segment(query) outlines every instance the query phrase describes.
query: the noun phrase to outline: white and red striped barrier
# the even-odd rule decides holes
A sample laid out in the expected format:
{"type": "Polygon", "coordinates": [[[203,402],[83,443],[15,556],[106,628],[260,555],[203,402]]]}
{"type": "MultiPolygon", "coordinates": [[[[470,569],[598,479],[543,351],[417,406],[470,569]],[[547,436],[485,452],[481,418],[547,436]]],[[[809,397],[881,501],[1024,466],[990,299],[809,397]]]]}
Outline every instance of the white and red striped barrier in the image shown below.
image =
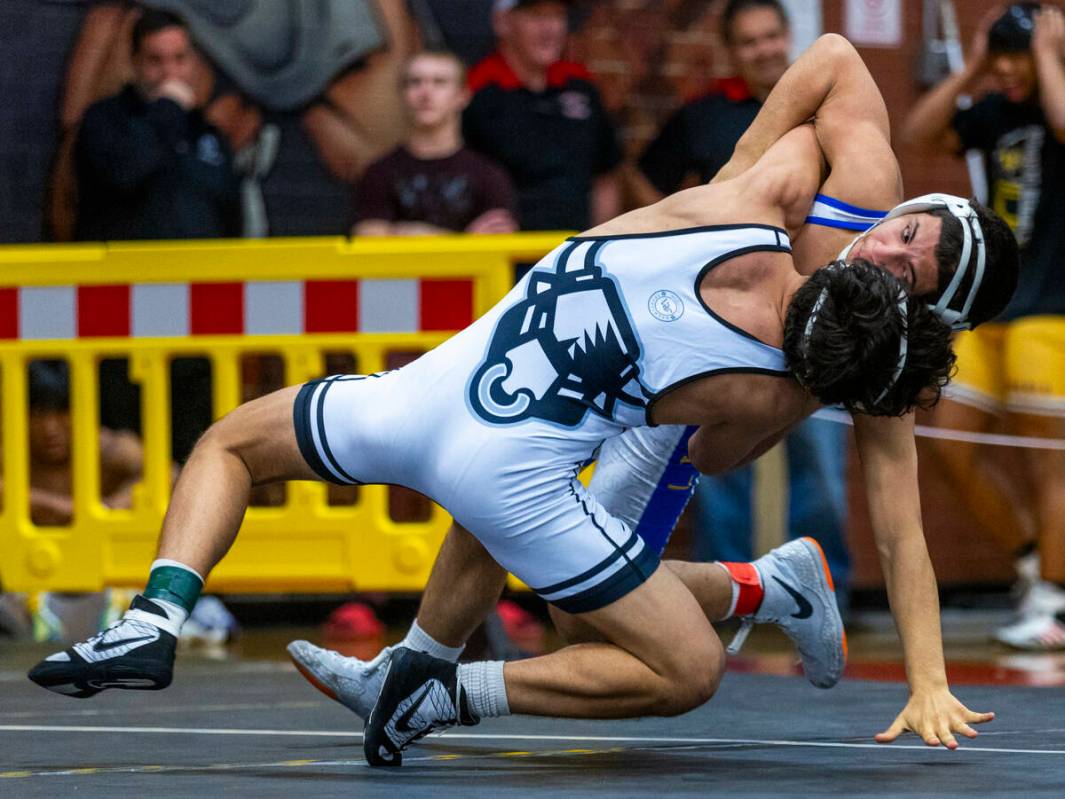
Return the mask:
{"type": "Polygon", "coordinates": [[[313,333],[422,332],[460,330],[472,322],[474,314],[473,279],[355,279],[343,280],[193,282],[0,288],[0,340],[45,340],[105,337],[176,337],[206,335],[279,335],[313,333]]]}

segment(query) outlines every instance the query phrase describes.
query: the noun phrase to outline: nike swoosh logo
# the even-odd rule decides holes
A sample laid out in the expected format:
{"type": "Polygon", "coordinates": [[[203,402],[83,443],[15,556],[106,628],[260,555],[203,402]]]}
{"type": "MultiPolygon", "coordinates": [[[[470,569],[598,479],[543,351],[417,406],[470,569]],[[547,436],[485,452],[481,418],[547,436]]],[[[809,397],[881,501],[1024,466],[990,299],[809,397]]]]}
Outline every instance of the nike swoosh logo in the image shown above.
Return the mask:
{"type": "Polygon", "coordinates": [[[783,587],[793,598],[797,603],[799,612],[791,614],[792,618],[801,619],[805,619],[811,616],[813,612],[812,604],[800,593],[788,584],[775,575],[772,578],[783,587]]]}
{"type": "Polygon", "coordinates": [[[430,691],[431,684],[427,683],[422,689],[420,694],[414,699],[412,703],[396,720],[394,726],[395,730],[400,733],[417,732],[411,728],[409,723],[430,691]]]}
{"type": "Polygon", "coordinates": [[[108,643],[99,642],[93,646],[93,651],[98,652],[105,652],[116,648],[134,643],[156,640],[157,636],[151,635],[134,638],[130,638],[108,643]]]}

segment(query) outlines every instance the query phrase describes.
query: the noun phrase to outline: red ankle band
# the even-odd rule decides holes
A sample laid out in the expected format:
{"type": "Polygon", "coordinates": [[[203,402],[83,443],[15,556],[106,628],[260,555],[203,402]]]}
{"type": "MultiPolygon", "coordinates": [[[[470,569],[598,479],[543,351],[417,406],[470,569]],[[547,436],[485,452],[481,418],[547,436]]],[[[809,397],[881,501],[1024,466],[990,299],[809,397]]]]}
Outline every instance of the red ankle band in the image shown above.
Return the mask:
{"type": "Polygon", "coordinates": [[[762,601],[764,592],[759,575],[752,563],[720,562],[739,587],[739,594],[734,614],[738,617],[747,616],[756,612],[762,601]]]}

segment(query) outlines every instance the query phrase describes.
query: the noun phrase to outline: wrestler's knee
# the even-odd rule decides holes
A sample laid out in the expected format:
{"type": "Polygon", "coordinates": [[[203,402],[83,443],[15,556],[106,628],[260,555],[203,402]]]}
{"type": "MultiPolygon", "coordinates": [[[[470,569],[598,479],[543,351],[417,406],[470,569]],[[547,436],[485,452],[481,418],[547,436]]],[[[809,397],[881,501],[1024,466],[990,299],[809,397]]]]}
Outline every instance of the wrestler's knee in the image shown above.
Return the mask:
{"type": "Polygon", "coordinates": [[[716,692],[725,669],[725,656],[723,648],[715,634],[695,636],[675,646],[661,669],[662,684],[660,700],[660,714],[666,716],[679,715],[700,706],[710,700],[716,692]]]}
{"type": "Polygon", "coordinates": [[[291,419],[294,389],[284,389],[240,406],[212,424],[196,443],[191,458],[214,457],[233,457],[243,462],[255,484],[285,479],[316,479],[299,452],[291,419]]]}

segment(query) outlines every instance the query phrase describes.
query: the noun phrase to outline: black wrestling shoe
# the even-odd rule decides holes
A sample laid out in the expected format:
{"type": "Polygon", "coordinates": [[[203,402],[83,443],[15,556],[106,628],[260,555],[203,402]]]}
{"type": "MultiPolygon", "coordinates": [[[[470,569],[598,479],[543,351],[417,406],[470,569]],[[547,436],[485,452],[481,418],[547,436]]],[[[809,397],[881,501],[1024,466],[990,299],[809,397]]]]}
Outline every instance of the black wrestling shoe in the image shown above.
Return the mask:
{"type": "Polygon", "coordinates": [[[478,724],[480,719],[471,711],[466,693],[458,680],[458,665],[404,647],[394,648],[381,692],[371,712],[365,728],[364,751],[368,763],[373,766],[399,766],[402,762],[402,750],[415,741],[433,732],[458,725],[471,726],[478,724]]]}
{"type": "Polygon", "coordinates": [[[36,665],[28,674],[29,678],[42,687],[57,693],[77,698],[88,698],[107,688],[143,690],[161,690],[171,683],[177,637],[153,623],[154,618],[169,626],[170,622],[165,609],[149,599],[137,594],[125,616],[107,629],[68,649],[51,655],[36,665]]]}

